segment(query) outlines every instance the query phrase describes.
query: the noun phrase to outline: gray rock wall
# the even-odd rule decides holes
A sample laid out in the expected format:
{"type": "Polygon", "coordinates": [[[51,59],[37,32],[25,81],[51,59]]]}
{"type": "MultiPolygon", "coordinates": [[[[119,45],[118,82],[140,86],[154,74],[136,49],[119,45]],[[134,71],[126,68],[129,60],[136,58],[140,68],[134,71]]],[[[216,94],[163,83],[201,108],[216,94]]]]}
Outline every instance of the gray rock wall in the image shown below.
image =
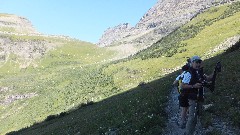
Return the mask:
{"type": "Polygon", "coordinates": [[[229,2],[240,1],[238,0],[159,0],[155,5],[146,12],[140,20],[134,27],[130,27],[129,23],[121,24],[117,26],[112,28],[108,28],[104,33],[97,44],[97,45],[102,47],[114,45],[122,45],[126,44],[127,45],[131,44],[133,46],[138,46],[139,50],[145,48],[151,45],[155,42],[159,40],[190,20],[199,13],[206,9],[211,7],[229,2]]]}

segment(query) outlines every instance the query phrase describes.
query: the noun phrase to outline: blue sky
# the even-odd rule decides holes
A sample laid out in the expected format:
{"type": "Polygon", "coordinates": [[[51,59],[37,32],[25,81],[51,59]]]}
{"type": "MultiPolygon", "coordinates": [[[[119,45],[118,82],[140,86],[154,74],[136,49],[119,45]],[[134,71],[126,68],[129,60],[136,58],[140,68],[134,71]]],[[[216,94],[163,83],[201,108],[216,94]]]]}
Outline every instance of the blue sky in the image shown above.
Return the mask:
{"type": "Polygon", "coordinates": [[[140,19],[153,5],[157,3],[157,0],[0,0],[0,13],[4,13],[15,14],[20,16],[25,17],[30,20],[37,31],[38,31],[44,34],[60,35],[64,35],[79,39],[85,41],[96,43],[107,28],[116,26],[121,23],[130,23],[133,27],[140,19]]]}

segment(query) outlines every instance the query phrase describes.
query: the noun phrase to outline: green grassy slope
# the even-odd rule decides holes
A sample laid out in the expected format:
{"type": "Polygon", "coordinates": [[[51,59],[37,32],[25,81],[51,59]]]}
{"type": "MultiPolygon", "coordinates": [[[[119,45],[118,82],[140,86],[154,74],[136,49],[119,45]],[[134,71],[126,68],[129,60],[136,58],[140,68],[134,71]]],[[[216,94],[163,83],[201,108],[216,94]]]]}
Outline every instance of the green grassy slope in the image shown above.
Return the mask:
{"type": "Polygon", "coordinates": [[[89,43],[73,41],[74,42],[68,42],[63,46],[59,47],[56,49],[47,54],[41,64],[41,65],[45,67],[46,66],[59,67],[57,66],[62,67],[68,65],[73,65],[77,66],[87,64],[93,64],[99,62],[108,61],[113,56],[113,52],[107,52],[104,48],[100,48],[96,46],[89,43]]]}
{"type": "MultiPolygon", "coordinates": [[[[190,22],[177,30],[170,35],[161,40],[151,47],[130,58],[102,65],[93,62],[93,64],[87,62],[79,56],[75,57],[78,53],[73,49],[63,48],[64,51],[56,50],[50,53],[48,58],[41,62],[44,67],[43,69],[34,69],[18,76],[5,77],[1,78],[1,84],[14,89],[14,91],[2,92],[4,96],[11,93],[24,93],[35,92],[39,95],[28,99],[18,100],[6,106],[0,105],[1,123],[0,132],[1,134],[29,126],[31,127],[21,130],[20,134],[75,134],[79,132],[82,134],[103,134],[110,130],[116,130],[121,134],[161,134],[165,124],[167,117],[164,110],[167,100],[171,83],[175,79],[177,72],[168,75],[177,66],[185,64],[186,58],[195,55],[205,56],[204,53],[220,43],[233,36],[239,34],[240,27],[239,14],[240,4],[236,3],[228,6],[222,6],[217,8],[213,8],[204,13],[199,15],[190,22]],[[138,86],[140,81],[149,82],[143,86],[138,86]],[[217,36],[204,36],[207,32],[217,36]],[[69,56],[64,50],[71,52],[69,56]],[[64,61],[58,61],[61,57],[64,61]],[[30,126],[35,123],[39,123],[33,126],[30,126]],[[205,38],[200,41],[199,38],[205,38]]],[[[224,70],[227,69],[237,73],[238,69],[233,66],[239,65],[238,60],[240,54],[238,50],[227,54],[212,54],[214,57],[205,61],[205,66],[208,73],[211,71],[217,61],[221,60],[223,64],[224,68],[217,81],[217,84],[222,84],[216,86],[216,94],[210,97],[207,102],[221,103],[226,107],[230,107],[219,99],[218,93],[222,95],[226,94],[228,87],[232,88],[232,93],[238,93],[237,88],[239,74],[234,74],[232,80],[229,73],[224,70]],[[229,59],[236,60],[233,64],[229,59]],[[229,78],[225,80],[227,75],[229,78]]],[[[231,108],[234,115],[229,119],[235,123],[239,115],[238,104],[234,104],[231,108]]],[[[216,105],[214,109],[214,113],[225,118],[226,114],[222,114],[215,110],[222,109],[220,105],[216,105]]],[[[229,96],[237,100],[240,96],[229,96]]],[[[93,61],[98,60],[94,56],[93,61]]],[[[90,56],[86,54],[83,58],[90,56]]]]}
{"type": "MultiPolygon", "coordinates": [[[[105,63],[114,56],[114,52],[107,51],[103,48],[99,48],[96,46],[89,43],[77,41],[55,41],[50,38],[51,43],[61,44],[46,54],[43,58],[36,60],[38,64],[38,68],[29,67],[25,69],[19,69],[17,64],[11,61],[18,58],[16,56],[9,59],[9,61],[5,65],[1,67],[0,76],[1,74],[0,83],[1,88],[7,88],[7,91],[1,91],[0,100],[1,98],[0,111],[1,117],[0,119],[1,123],[0,133],[2,134],[8,131],[15,130],[43,120],[48,116],[52,114],[56,114],[63,112],[79,105],[80,104],[100,99],[113,94],[108,92],[113,89],[110,77],[101,73],[101,69],[98,63],[105,63]],[[107,89],[105,93],[100,90],[104,88],[107,89]],[[27,97],[20,100],[15,98],[27,97]],[[32,97],[28,98],[29,95],[33,95],[32,97]],[[109,84],[109,88],[105,87],[109,84]],[[10,103],[7,101],[12,100],[10,103]]],[[[39,36],[26,39],[29,40],[39,40],[39,36]]],[[[19,36],[17,40],[27,40],[19,36]]]]}

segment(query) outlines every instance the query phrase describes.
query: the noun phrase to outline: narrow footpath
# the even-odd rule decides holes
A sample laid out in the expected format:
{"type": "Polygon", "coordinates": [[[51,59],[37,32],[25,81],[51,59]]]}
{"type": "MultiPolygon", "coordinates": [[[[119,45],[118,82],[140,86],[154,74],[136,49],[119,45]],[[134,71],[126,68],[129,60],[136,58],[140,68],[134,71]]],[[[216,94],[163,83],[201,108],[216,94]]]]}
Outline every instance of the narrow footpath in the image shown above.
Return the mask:
{"type": "MultiPolygon", "coordinates": [[[[185,131],[185,129],[181,129],[178,125],[178,123],[180,119],[180,110],[178,102],[178,93],[176,88],[174,88],[171,90],[171,94],[169,96],[169,100],[168,105],[166,109],[166,113],[167,112],[169,116],[167,126],[163,134],[166,135],[184,135],[185,131]]],[[[240,129],[237,129],[233,127],[227,122],[221,120],[217,117],[216,116],[214,117],[213,115],[212,125],[206,128],[203,128],[201,125],[200,120],[197,121],[196,130],[194,134],[195,135],[204,135],[211,134],[211,133],[214,129],[216,132],[216,129],[218,134],[219,132],[219,135],[239,135],[240,133],[240,129]]]]}
{"type": "Polygon", "coordinates": [[[166,113],[167,112],[169,116],[167,125],[166,129],[164,133],[164,135],[184,135],[185,129],[183,129],[179,128],[178,123],[178,122],[180,119],[180,110],[178,102],[178,94],[177,89],[174,88],[171,90],[171,94],[169,96],[169,100],[168,105],[166,109],[166,113]]]}

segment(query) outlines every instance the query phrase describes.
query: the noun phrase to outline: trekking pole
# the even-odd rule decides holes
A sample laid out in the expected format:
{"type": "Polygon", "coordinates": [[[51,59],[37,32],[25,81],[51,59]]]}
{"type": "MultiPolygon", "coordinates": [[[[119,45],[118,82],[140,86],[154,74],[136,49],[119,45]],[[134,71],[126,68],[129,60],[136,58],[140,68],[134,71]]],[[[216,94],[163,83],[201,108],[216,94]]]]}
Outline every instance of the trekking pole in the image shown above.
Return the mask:
{"type": "MultiPolygon", "coordinates": [[[[196,130],[194,131],[198,134],[201,134],[202,128],[201,121],[201,117],[200,119],[202,112],[202,104],[201,106],[202,99],[201,98],[205,97],[204,96],[204,94],[202,95],[200,96],[199,92],[200,94],[200,89],[198,89],[198,97],[196,101],[196,108],[195,106],[196,111],[195,109],[196,113],[195,118],[196,122],[195,125],[196,123],[195,128],[196,130]],[[204,97],[202,97],[201,96],[202,96],[204,97]]],[[[204,93],[204,88],[204,86],[202,90],[203,92],[204,93]]]]}

